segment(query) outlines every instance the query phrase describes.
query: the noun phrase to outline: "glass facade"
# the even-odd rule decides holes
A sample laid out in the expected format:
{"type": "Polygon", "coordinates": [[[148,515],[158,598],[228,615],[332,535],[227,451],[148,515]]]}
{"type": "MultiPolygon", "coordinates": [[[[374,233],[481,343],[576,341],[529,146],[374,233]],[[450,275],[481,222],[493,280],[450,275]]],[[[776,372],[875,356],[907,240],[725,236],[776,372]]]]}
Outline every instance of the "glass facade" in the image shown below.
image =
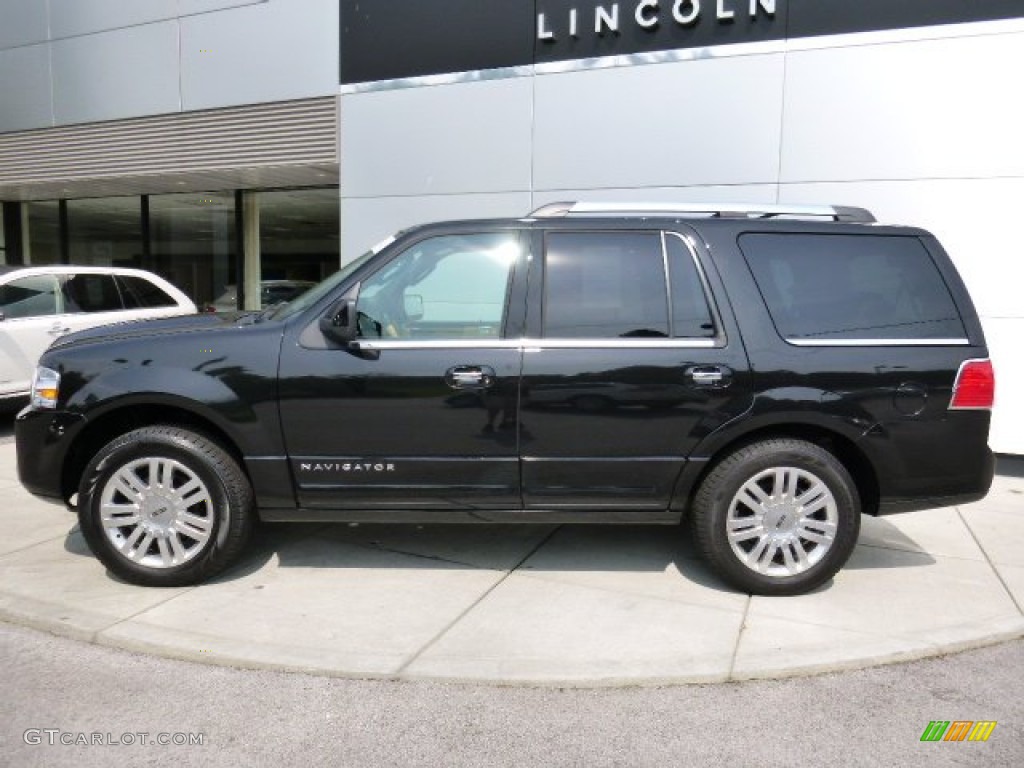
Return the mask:
{"type": "Polygon", "coordinates": [[[260,245],[262,261],[261,280],[320,281],[338,269],[339,253],[339,223],[340,209],[337,189],[298,189],[261,192],[258,197],[260,224],[260,245]]]}
{"type": "Polygon", "coordinates": [[[235,228],[235,194],[222,193],[190,193],[149,196],[150,264],[148,268],[164,276],[190,296],[200,308],[210,307],[235,282],[238,249],[235,228]]]}
{"type": "Polygon", "coordinates": [[[69,263],[94,266],[110,266],[141,267],[143,262],[142,211],[141,199],[137,197],[117,197],[73,200],[67,201],[69,263]]]}
{"type": "Polygon", "coordinates": [[[61,262],[60,231],[60,207],[58,201],[45,201],[22,204],[22,244],[25,263],[38,264],[52,264],[61,262]]]}
{"type": "Polygon", "coordinates": [[[202,309],[227,310],[237,308],[237,283],[243,262],[239,231],[259,232],[255,243],[247,243],[253,277],[261,285],[259,305],[288,299],[339,269],[339,204],[337,187],[272,190],[244,193],[254,203],[236,211],[236,193],[232,191],[43,201],[4,205],[6,229],[0,229],[0,263],[50,264],[63,262],[82,265],[135,267],[155,272],[181,288],[202,309]],[[252,227],[247,230],[245,216],[252,217],[252,227]]]}

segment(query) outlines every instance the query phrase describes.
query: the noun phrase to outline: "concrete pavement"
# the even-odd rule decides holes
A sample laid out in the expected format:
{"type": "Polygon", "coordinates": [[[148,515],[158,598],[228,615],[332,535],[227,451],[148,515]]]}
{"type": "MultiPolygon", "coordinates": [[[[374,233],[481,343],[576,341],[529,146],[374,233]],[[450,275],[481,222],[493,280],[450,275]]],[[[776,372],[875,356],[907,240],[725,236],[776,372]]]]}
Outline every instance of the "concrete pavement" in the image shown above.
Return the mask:
{"type": "Polygon", "coordinates": [[[991,495],[979,504],[863,521],[861,540],[850,562],[832,583],[810,595],[792,598],[753,598],[728,590],[707,570],[679,530],[671,527],[263,525],[239,566],[213,582],[199,587],[163,590],[136,587],[117,581],[88,553],[71,513],[27,494],[16,481],[14,444],[0,439],[0,619],[104,645],[205,662],[356,677],[589,686],[735,680],[794,675],[931,656],[1024,635],[1024,476],[998,475],[991,495]]]}

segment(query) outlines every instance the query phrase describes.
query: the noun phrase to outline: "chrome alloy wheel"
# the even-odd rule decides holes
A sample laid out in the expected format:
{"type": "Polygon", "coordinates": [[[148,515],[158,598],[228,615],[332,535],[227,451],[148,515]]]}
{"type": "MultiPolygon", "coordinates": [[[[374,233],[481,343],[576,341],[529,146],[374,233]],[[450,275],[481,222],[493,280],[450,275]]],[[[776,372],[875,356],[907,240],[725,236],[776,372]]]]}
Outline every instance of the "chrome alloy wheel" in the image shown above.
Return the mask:
{"type": "Polygon", "coordinates": [[[788,577],[803,573],[822,560],[835,542],[839,517],[836,499],[826,483],[809,471],[793,467],[772,467],[753,476],[740,487],[729,504],[726,522],[728,539],[733,552],[748,569],[770,577],[788,577]]]}
{"type": "Polygon", "coordinates": [[[146,567],[161,569],[180,565],[194,558],[204,550],[212,535],[215,517],[214,504],[209,490],[197,474],[180,462],[169,458],[148,457],[127,463],[111,475],[103,487],[100,500],[101,521],[105,534],[116,550],[127,559],[146,567]]]}

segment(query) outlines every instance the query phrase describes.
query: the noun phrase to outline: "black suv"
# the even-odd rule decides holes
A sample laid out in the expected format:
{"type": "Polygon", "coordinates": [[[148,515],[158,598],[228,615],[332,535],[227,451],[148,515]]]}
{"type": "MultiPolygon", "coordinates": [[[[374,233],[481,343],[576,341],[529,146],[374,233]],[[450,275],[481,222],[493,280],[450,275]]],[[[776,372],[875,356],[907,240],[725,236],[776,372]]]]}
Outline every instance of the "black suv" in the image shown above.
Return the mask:
{"type": "Polygon", "coordinates": [[[835,207],[606,205],[565,203],[546,206],[523,219],[436,223],[402,232],[292,302],[262,311],[131,323],[73,334],[56,342],[39,361],[31,405],[16,418],[19,474],[27,489],[77,508],[83,534],[100,561],[125,580],[148,585],[179,585],[207,579],[236,558],[256,517],[269,521],[638,523],[691,524],[699,548],[724,581],[751,594],[797,594],[834,576],[856,545],[861,512],[874,515],[976,501],[990,488],[994,460],[986,444],[995,385],[981,326],[965,287],[936,238],[921,229],[878,225],[866,210],[835,207]]]}

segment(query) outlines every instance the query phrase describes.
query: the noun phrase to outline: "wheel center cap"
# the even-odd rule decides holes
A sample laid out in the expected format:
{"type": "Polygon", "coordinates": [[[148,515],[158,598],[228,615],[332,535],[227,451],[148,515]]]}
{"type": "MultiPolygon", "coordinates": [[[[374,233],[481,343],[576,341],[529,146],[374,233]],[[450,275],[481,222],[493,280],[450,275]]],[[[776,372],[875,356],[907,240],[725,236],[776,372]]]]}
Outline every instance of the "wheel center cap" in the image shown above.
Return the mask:
{"type": "Polygon", "coordinates": [[[777,502],[765,511],[764,526],[768,533],[778,536],[789,536],[796,530],[799,517],[798,513],[789,502],[777,502]]]}
{"type": "Polygon", "coordinates": [[[166,493],[157,492],[143,501],[141,512],[144,520],[150,530],[159,532],[169,530],[174,520],[174,506],[172,501],[166,493]]]}

